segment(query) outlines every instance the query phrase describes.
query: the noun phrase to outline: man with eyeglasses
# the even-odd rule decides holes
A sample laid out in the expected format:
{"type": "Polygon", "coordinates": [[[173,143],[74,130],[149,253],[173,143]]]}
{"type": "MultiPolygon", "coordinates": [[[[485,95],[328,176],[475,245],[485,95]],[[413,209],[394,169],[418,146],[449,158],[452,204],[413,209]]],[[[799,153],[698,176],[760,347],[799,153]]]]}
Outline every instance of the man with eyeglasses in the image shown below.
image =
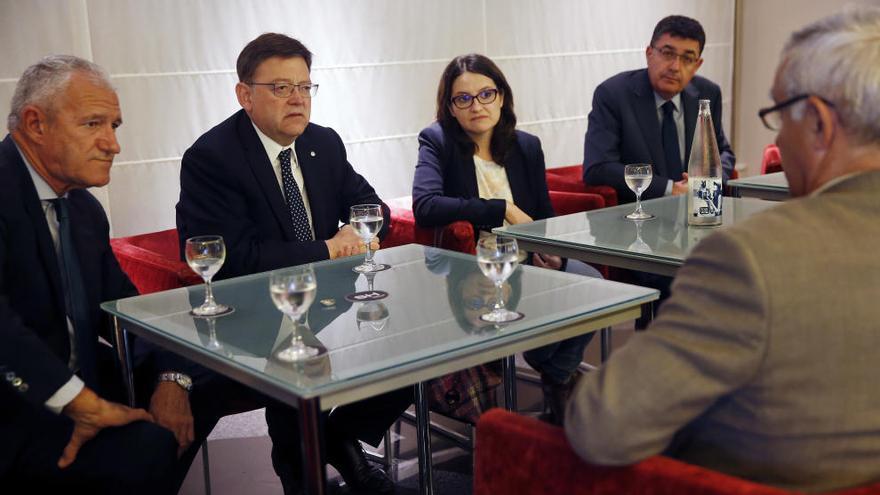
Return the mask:
{"type": "Polygon", "coordinates": [[[585,139],[583,181],[588,184],[613,186],[622,202],[632,202],[636,197],[624,182],[624,165],[634,163],[647,163],[653,165],[653,178],[642,199],[685,193],[687,189],[686,173],[700,99],[710,99],[714,127],[723,167],[723,180],[727,180],[734,169],[735,157],[724,134],[721,122],[722,101],[720,88],[709,80],[695,75],[703,61],[701,56],[705,43],[705,34],[699,22],[687,17],[674,15],[662,19],[655,27],[650,44],[646,49],[647,68],[620,73],[603,82],[595,90],[585,139]]]}
{"type": "MultiPolygon", "coordinates": [[[[382,204],[372,187],[348,162],[343,142],[334,130],[310,123],[311,104],[319,86],[311,80],[312,53],[299,41],[282,34],[266,33],[247,44],[238,57],[236,95],[242,109],[200,137],[183,155],[181,169],[181,190],[176,212],[182,253],[185,239],[196,235],[222,234],[227,247],[227,258],[217,277],[225,278],[362,253],[365,245],[348,224],[350,207],[359,204],[382,204]]],[[[327,460],[338,470],[349,487],[364,493],[393,493],[394,485],[383,471],[368,463],[358,439],[377,445],[385,432],[411,402],[412,392],[407,388],[334,409],[325,420],[327,460]]],[[[301,463],[296,410],[265,398],[257,401],[266,404],[266,417],[273,443],[272,461],[287,494],[301,491],[301,463]]],[[[384,226],[378,237],[385,237],[389,223],[389,210],[383,203],[384,226]]],[[[196,382],[194,393],[201,388],[196,382]]]]}
{"type": "Polygon", "coordinates": [[[792,199],[703,239],[680,268],[663,311],[647,331],[636,335],[597,372],[584,375],[567,408],[566,432],[571,445],[587,462],[624,465],[663,453],[725,473],[798,492],[829,492],[880,481],[880,396],[877,392],[876,349],[880,348],[880,265],[876,257],[880,234],[880,8],[863,6],[820,20],[793,34],[783,50],[770,95],[775,104],[759,113],[776,134],[792,199]]]}

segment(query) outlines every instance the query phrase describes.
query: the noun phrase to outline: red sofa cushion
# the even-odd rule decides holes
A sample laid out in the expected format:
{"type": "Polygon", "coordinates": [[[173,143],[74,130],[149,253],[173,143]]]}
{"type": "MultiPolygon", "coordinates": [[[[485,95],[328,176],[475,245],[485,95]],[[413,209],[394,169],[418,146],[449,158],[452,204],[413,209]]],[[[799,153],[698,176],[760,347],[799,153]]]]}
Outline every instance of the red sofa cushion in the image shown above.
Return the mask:
{"type": "Polygon", "coordinates": [[[144,294],[202,283],[204,281],[190,269],[187,264],[179,259],[178,235],[176,229],[168,230],[120,238],[110,239],[111,246],[120,266],[141,294],[144,294]]]}
{"type": "Polygon", "coordinates": [[[588,185],[583,182],[583,166],[579,164],[577,165],[567,166],[547,169],[545,174],[549,190],[599,194],[605,199],[605,206],[616,206],[618,202],[616,190],[609,186],[604,186],[588,185]]]}

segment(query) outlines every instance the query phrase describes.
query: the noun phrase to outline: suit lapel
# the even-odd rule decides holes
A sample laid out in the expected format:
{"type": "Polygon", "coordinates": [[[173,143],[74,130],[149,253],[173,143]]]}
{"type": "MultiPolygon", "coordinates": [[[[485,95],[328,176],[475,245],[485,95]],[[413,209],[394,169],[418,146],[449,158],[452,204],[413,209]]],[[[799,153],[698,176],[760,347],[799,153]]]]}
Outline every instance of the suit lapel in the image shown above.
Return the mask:
{"type": "Polygon", "coordinates": [[[295,141],[294,148],[303,177],[305,191],[308,199],[312,220],[312,227],[316,239],[322,239],[322,233],[336,230],[336,224],[332,225],[332,230],[328,230],[328,222],[339,221],[337,212],[327,210],[337,203],[331,199],[334,185],[324,183],[328,177],[327,171],[322,165],[323,156],[318,149],[310,131],[311,123],[295,141]]]}
{"type": "Polygon", "coordinates": [[[293,227],[287,205],[271,163],[268,158],[265,149],[259,139],[248,116],[241,110],[237,128],[239,137],[244,149],[246,160],[257,180],[258,184],[270,205],[271,209],[283,232],[286,239],[291,240],[295,238],[293,227]]]}
{"type": "Polygon", "coordinates": [[[523,154],[517,142],[516,148],[516,152],[510,154],[508,161],[505,165],[505,170],[514,203],[518,205],[523,205],[532,204],[529,200],[529,186],[526,182],[525,166],[523,162],[523,154]]]}
{"type": "Polygon", "coordinates": [[[667,175],[667,167],[661,139],[661,132],[654,95],[646,69],[636,76],[633,86],[633,91],[635,95],[635,112],[644,138],[653,162],[655,174],[665,176],[667,175]]]}
{"type": "Polygon", "coordinates": [[[690,154],[698,111],[698,101],[699,93],[697,89],[693,84],[689,84],[681,94],[681,99],[684,115],[685,137],[685,153],[683,163],[683,171],[687,173],[690,154]]]}

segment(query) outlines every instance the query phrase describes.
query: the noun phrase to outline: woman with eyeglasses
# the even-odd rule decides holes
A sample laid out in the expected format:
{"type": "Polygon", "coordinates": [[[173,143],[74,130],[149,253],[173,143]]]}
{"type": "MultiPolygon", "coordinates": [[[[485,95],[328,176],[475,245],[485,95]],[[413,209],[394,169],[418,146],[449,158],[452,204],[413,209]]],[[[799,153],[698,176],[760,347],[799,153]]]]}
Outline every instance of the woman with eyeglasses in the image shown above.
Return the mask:
{"type": "MultiPolygon", "coordinates": [[[[419,136],[419,157],[413,184],[413,209],[416,222],[425,227],[442,226],[458,220],[470,221],[479,235],[488,235],[492,228],[504,225],[524,223],[554,216],[546,183],[544,157],[539,138],[515,129],[516,121],[512,91],[500,69],[487,57],[477,54],[458,56],[448,64],[442,75],[438,89],[436,122],[424,129],[419,136]]],[[[545,403],[545,419],[561,425],[566,400],[570,392],[585,347],[593,334],[587,334],[524,353],[525,360],[541,374],[545,403]]],[[[568,264],[557,256],[533,253],[527,261],[539,267],[561,270],[568,264]]],[[[582,273],[599,276],[589,265],[578,264],[582,273]]]]}

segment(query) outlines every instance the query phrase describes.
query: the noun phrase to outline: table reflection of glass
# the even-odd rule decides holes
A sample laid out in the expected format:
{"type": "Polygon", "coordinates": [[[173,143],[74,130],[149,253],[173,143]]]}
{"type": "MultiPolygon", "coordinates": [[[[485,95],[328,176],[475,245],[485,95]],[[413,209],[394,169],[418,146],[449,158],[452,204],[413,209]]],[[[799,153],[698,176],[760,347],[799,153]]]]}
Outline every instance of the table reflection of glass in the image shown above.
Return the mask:
{"type": "Polygon", "coordinates": [[[657,218],[638,227],[634,221],[623,218],[633,207],[629,204],[550,218],[529,223],[496,228],[494,232],[517,238],[521,249],[558,255],[583,261],[671,276],[681,265],[694,246],[700,241],[720,228],[738,223],[758,212],[774,206],[778,203],[750,198],[724,198],[722,225],[718,227],[689,227],[685,216],[687,199],[683,194],[644,201],[644,208],[650,210],[657,218]],[[634,243],[640,237],[643,243],[634,243]]]}
{"type": "MultiPolygon", "coordinates": [[[[441,264],[454,262],[462,267],[464,277],[483,277],[473,256],[413,245],[384,249],[376,253],[377,262],[390,265],[391,269],[379,273],[374,285],[389,294],[382,302],[392,316],[381,331],[361,331],[356,323],[359,304],[346,301],[345,297],[367,285],[352,269],[361,259],[357,257],[314,263],[318,292],[307,316],[312,335],[302,337],[322,347],[317,363],[281,363],[273,354],[288,345],[289,331],[268,295],[268,272],[214,283],[215,295],[236,308],[236,312],[215,321],[213,333],[204,321],[189,314],[191,298],[202,298],[202,287],[184,288],[105,303],[101,307],[115,318],[118,341],[126,342],[126,330],[299,409],[306,459],[323,459],[320,412],[409,385],[416,385],[419,454],[422,461],[421,481],[426,487],[430,480],[430,450],[424,382],[446,374],[638,317],[641,305],[657,298],[655,290],[526,266],[518,268],[518,293],[507,295],[525,317],[500,329],[484,328],[477,331],[458,316],[464,309],[461,298],[447,298],[446,275],[430,270],[425,258],[434,258],[441,264]],[[206,348],[208,344],[224,348],[222,354],[206,348]]],[[[308,493],[324,493],[326,476],[323,465],[314,462],[303,467],[308,493]]]]}

